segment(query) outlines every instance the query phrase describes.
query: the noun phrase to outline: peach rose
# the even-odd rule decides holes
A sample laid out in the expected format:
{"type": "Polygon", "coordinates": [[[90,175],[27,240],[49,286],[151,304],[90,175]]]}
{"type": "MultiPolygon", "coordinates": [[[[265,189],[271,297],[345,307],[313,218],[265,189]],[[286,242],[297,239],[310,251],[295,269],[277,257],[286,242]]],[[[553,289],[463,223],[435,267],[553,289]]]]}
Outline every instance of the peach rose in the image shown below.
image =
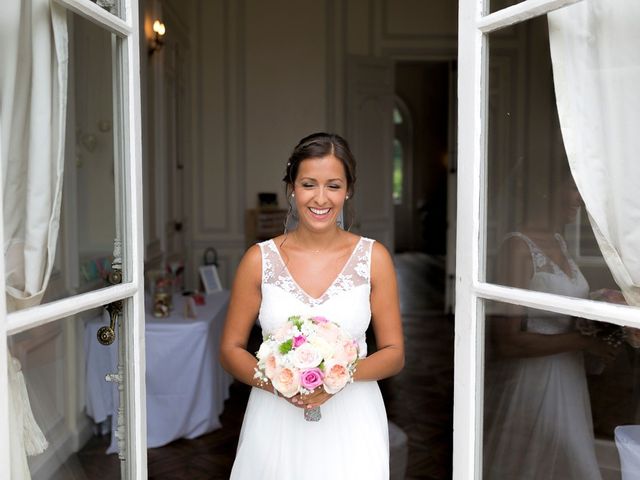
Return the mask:
{"type": "Polygon", "coordinates": [[[292,325],[287,322],[277,328],[273,334],[273,336],[276,340],[280,342],[285,340],[289,338],[291,336],[292,330],[292,325]]]}
{"type": "Polygon", "coordinates": [[[332,323],[324,323],[317,326],[317,333],[324,339],[329,343],[333,343],[337,340],[340,333],[339,327],[332,323]]]}
{"type": "Polygon", "coordinates": [[[265,373],[268,378],[273,378],[274,375],[277,367],[275,355],[272,354],[267,357],[265,361],[265,365],[264,369],[265,373]]]}
{"type": "Polygon", "coordinates": [[[323,381],[325,391],[331,394],[335,394],[343,388],[350,379],[350,375],[348,369],[343,365],[337,362],[325,370],[325,375],[323,381]]]}
{"type": "Polygon", "coordinates": [[[300,374],[298,370],[284,367],[277,369],[272,379],[272,383],[279,393],[288,398],[290,398],[298,392],[300,384],[300,374]]]}
{"type": "Polygon", "coordinates": [[[357,359],[358,355],[358,350],[357,343],[352,340],[346,340],[343,345],[343,354],[347,363],[352,363],[357,359]]]}

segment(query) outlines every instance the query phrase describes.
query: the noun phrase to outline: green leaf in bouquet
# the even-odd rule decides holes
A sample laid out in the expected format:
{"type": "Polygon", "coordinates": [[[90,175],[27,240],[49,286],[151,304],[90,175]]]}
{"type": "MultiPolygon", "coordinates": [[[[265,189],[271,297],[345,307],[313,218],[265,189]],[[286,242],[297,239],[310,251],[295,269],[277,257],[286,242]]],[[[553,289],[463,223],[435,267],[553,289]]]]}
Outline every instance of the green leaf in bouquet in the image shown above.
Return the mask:
{"type": "Polygon", "coordinates": [[[280,353],[283,355],[287,354],[288,352],[292,350],[293,344],[293,343],[292,339],[290,339],[280,344],[279,349],[280,353]]]}
{"type": "Polygon", "coordinates": [[[297,315],[298,316],[290,316],[288,320],[294,325],[295,325],[299,331],[303,323],[301,316],[297,315]]]}

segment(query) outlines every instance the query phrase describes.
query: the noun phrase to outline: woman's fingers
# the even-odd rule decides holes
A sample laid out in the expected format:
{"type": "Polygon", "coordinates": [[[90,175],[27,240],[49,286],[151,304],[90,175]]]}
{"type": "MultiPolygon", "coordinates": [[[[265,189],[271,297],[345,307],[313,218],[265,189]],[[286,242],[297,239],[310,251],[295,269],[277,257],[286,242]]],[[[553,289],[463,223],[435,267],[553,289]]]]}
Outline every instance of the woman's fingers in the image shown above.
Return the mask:
{"type": "Polygon", "coordinates": [[[285,397],[287,401],[293,405],[300,408],[305,408],[305,404],[302,401],[299,394],[297,394],[292,397],[288,398],[285,397]]]}
{"type": "Polygon", "coordinates": [[[318,389],[309,394],[297,394],[289,398],[284,398],[291,404],[300,408],[312,408],[321,405],[327,401],[332,395],[324,391],[324,389],[318,389]]]}
{"type": "Polygon", "coordinates": [[[313,393],[305,397],[308,397],[305,400],[307,408],[311,408],[319,406],[326,402],[332,395],[322,390],[313,393]]]}

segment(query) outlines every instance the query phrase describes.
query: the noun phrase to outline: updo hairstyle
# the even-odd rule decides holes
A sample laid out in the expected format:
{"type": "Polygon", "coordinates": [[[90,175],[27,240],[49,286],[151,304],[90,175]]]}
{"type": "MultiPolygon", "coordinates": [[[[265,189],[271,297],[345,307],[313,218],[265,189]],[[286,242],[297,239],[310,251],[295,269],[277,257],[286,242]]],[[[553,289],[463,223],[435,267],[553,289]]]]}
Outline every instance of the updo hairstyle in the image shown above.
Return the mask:
{"type": "Polygon", "coordinates": [[[354,193],[354,186],[356,179],[356,162],[347,142],[344,138],[336,134],[320,132],[305,137],[296,145],[288,161],[284,178],[286,195],[289,196],[293,190],[293,186],[298,174],[300,163],[306,159],[321,158],[332,154],[341,161],[344,167],[347,181],[347,193],[351,199],[354,193]]]}

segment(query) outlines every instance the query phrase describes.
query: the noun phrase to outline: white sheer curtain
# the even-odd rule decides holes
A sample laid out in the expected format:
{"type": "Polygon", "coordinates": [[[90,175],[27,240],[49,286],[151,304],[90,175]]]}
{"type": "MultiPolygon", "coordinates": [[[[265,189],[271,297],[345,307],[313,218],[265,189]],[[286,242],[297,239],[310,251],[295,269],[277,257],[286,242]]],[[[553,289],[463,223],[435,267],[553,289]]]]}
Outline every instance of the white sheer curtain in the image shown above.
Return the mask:
{"type": "MultiPolygon", "coordinates": [[[[41,301],[52,270],[58,233],[64,161],[64,133],[66,113],[68,46],[65,11],[48,0],[3,0],[0,18],[0,129],[0,158],[2,167],[5,276],[7,293],[7,309],[11,311],[35,305],[41,301]]],[[[48,445],[32,415],[20,363],[15,358],[9,357],[10,416],[12,479],[21,480],[30,478],[26,455],[39,453],[48,445]]]]}
{"type": "Polygon", "coordinates": [[[548,15],[550,42],[557,105],[564,144],[573,176],[583,199],[602,253],[615,279],[629,304],[640,306],[640,0],[586,0],[548,15]]]}

